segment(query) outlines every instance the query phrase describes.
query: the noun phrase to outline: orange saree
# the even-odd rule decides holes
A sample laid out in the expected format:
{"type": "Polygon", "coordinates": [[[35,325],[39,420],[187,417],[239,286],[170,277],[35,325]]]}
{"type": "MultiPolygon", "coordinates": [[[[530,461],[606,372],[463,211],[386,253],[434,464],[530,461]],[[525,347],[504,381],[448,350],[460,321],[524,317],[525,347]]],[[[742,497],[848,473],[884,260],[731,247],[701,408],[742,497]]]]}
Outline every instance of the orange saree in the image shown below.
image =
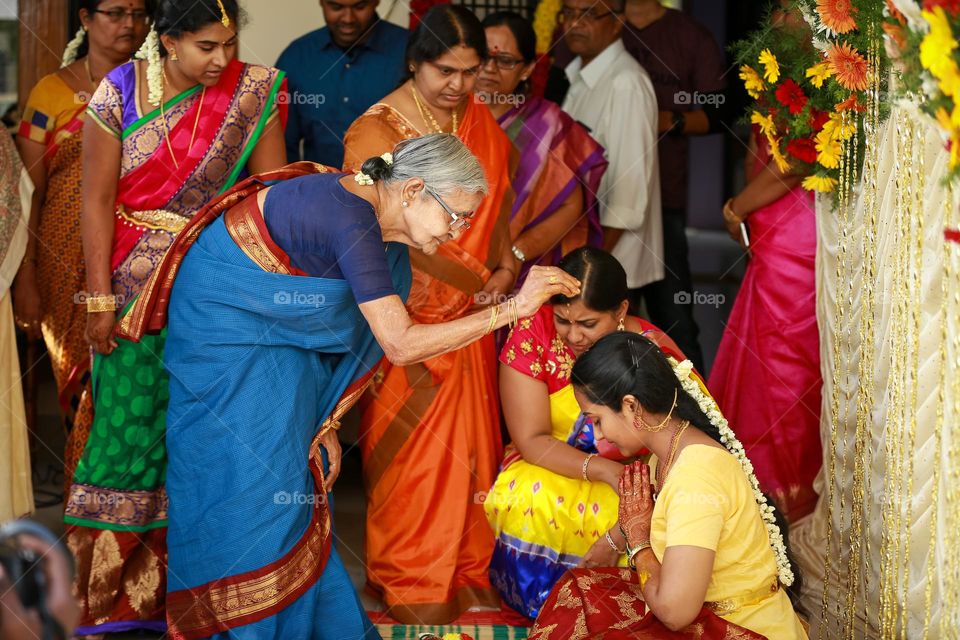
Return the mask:
{"type": "MultiPolygon", "coordinates": [[[[466,347],[416,365],[401,367],[384,364],[363,404],[360,440],[368,502],[366,525],[367,586],[380,593],[391,616],[402,622],[436,624],[450,621],[474,605],[497,607],[500,602],[489,581],[488,570],[494,541],[478,494],[492,487],[502,452],[497,389],[497,361],[492,334],[466,347]]],[[[470,101],[457,134],[481,162],[491,187],[468,231],[430,257],[412,248],[413,285],[406,308],[417,323],[442,323],[464,316],[499,261],[509,237],[508,223],[512,200],[508,172],[511,144],[485,106],[470,101]]],[[[351,126],[345,137],[345,169],[354,171],[368,158],[391,150],[399,141],[421,135],[417,128],[393,108],[381,103],[373,106],[351,126]]]]}

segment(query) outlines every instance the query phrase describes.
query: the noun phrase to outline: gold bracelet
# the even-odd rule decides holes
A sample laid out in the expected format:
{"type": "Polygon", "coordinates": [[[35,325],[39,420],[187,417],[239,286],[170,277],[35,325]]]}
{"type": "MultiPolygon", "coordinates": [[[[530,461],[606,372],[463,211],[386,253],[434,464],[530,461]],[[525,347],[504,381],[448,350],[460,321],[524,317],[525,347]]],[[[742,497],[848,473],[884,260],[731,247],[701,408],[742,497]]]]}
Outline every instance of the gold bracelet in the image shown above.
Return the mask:
{"type": "Polygon", "coordinates": [[[589,481],[588,475],[588,468],[591,460],[599,454],[592,453],[587,455],[583,462],[582,467],[582,479],[585,481],[589,481]]]}
{"type": "Polygon", "coordinates": [[[510,298],[507,303],[507,309],[509,318],[508,323],[511,328],[515,326],[519,323],[518,307],[517,305],[516,298],[510,298]]]}
{"type": "Polygon", "coordinates": [[[117,300],[115,295],[103,295],[99,296],[91,296],[86,299],[87,313],[95,313],[111,311],[116,311],[117,307],[117,300]]]}
{"type": "Polygon", "coordinates": [[[630,548],[630,552],[628,560],[628,566],[633,569],[636,569],[635,558],[639,553],[646,549],[652,548],[649,541],[640,543],[637,547],[630,548]]]}
{"type": "Polygon", "coordinates": [[[490,321],[486,330],[485,335],[490,333],[495,330],[500,311],[500,305],[494,305],[491,310],[491,314],[490,321]]]}

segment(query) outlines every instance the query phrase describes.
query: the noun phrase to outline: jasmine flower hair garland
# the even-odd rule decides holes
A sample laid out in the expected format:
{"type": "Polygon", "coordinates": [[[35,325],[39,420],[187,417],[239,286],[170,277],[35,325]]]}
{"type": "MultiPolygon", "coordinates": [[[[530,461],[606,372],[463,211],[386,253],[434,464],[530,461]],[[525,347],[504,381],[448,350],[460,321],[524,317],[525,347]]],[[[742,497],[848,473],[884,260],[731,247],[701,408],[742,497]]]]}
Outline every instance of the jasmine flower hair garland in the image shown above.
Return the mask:
{"type": "Polygon", "coordinates": [[[62,59],[60,68],[63,68],[71,64],[76,61],[79,49],[85,39],[86,35],[85,29],[81,26],[67,45],[62,55],[62,59]]]}
{"type": "Polygon", "coordinates": [[[773,505],[769,505],[761,490],[751,462],[746,455],[744,449],[721,412],[715,400],[702,390],[702,386],[690,375],[694,367],[689,359],[678,363],[673,357],[667,357],[684,390],[693,398],[712,424],[719,430],[721,443],[739,462],[749,481],[766,527],[770,544],[775,556],[778,567],[778,579],[785,588],[791,586],[794,581],[794,575],[790,565],[782,533],[776,522],[773,505]]]}

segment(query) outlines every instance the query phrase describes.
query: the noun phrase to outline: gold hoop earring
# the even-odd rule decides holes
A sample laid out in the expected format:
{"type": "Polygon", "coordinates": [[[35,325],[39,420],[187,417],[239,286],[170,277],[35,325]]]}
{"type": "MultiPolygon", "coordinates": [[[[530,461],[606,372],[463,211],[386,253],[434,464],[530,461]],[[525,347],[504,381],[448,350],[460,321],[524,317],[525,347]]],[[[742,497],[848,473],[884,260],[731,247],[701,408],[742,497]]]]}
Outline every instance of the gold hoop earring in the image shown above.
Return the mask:
{"type": "Polygon", "coordinates": [[[678,395],[678,391],[675,386],[675,393],[673,403],[670,410],[665,418],[661,422],[656,425],[651,425],[643,419],[643,407],[638,403],[637,411],[635,412],[633,424],[635,428],[655,433],[663,430],[672,417],[672,413],[675,409],[677,405],[678,395]]]}

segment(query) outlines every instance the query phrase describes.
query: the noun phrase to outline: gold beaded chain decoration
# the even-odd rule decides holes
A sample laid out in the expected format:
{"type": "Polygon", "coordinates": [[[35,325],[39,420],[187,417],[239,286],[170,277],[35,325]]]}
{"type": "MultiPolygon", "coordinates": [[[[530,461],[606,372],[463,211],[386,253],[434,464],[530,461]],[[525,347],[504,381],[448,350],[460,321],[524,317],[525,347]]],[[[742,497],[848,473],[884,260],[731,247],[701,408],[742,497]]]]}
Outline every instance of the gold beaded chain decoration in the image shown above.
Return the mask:
{"type": "MultiPolygon", "coordinates": [[[[890,434],[897,414],[896,402],[899,395],[899,387],[891,372],[898,370],[897,355],[903,351],[892,344],[890,350],[890,361],[887,379],[888,385],[887,389],[888,401],[884,439],[884,488],[881,515],[882,520],[880,550],[878,619],[877,624],[882,638],[889,638],[886,605],[888,599],[890,575],[892,563],[891,539],[892,533],[891,525],[895,486],[894,474],[889,473],[894,455],[894,442],[890,434]]],[[[898,111],[895,115],[896,121],[896,133],[895,192],[896,202],[892,233],[895,250],[902,245],[902,226],[901,221],[903,209],[906,205],[904,195],[908,187],[905,183],[906,170],[902,163],[906,153],[903,131],[903,113],[898,111]]],[[[900,330],[897,326],[898,312],[899,257],[898,253],[890,259],[894,261],[893,268],[887,270],[891,273],[891,281],[887,296],[892,307],[887,331],[895,337],[900,330]]]]}
{"type": "Polygon", "coordinates": [[[871,39],[872,44],[868,54],[868,63],[870,86],[867,96],[867,112],[864,129],[865,147],[863,162],[863,208],[866,220],[861,239],[861,255],[864,266],[859,324],[859,348],[857,401],[850,531],[848,546],[846,607],[843,618],[843,638],[855,637],[858,596],[863,592],[864,612],[868,611],[869,571],[863,568],[870,552],[863,553],[864,539],[869,549],[869,534],[864,532],[864,524],[872,521],[863,511],[870,508],[872,496],[867,488],[870,483],[872,409],[875,391],[874,376],[875,335],[874,326],[876,311],[874,296],[877,256],[877,230],[879,195],[877,150],[879,146],[879,100],[880,82],[878,44],[871,39]],[[864,581],[861,585],[861,570],[864,581]],[[871,497],[865,501],[865,494],[871,497]]]}
{"type": "MultiPolygon", "coordinates": [[[[953,638],[960,627],[960,321],[960,243],[945,241],[944,287],[945,301],[946,330],[953,338],[947,343],[946,364],[944,374],[944,386],[950,380],[950,397],[945,400],[945,406],[950,408],[949,419],[944,422],[950,425],[947,450],[947,467],[949,471],[944,532],[943,590],[941,603],[939,631],[942,638],[953,638]]],[[[956,228],[958,224],[956,193],[948,187],[947,211],[945,227],[956,228]]]]}
{"type": "MultiPolygon", "coordinates": [[[[934,453],[931,496],[930,500],[931,508],[930,533],[927,547],[926,580],[924,592],[924,612],[922,638],[926,640],[930,634],[936,564],[939,500],[939,495],[943,449],[942,445],[946,394],[947,366],[946,351],[948,347],[948,290],[949,256],[948,243],[944,239],[941,251],[942,265],[940,272],[940,347],[937,351],[939,356],[937,366],[939,381],[937,387],[936,414],[934,428],[934,453]]],[[[947,204],[943,222],[947,222],[952,201],[952,190],[949,184],[945,188],[943,196],[947,204]]],[[[944,612],[941,607],[941,621],[944,612]]]]}
{"type": "MultiPolygon", "coordinates": [[[[846,307],[841,292],[844,284],[850,281],[850,270],[847,258],[847,249],[849,245],[850,223],[848,212],[851,187],[845,169],[846,147],[856,138],[852,137],[842,143],[844,147],[840,155],[840,168],[837,192],[838,241],[835,271],[834,303],[835,313],[833,328],[830,424],[830,439],[827,454],[827,485],[826,535],[824,561],[824,574],[818,639],[823,640],[827,623],[830,598],[830,587],[833,571],[831,559],[835,552],[833,534],[837,484],[836,463],[839,452],[838,439],[842,417],[840,391],[841,381],[845,380],[845,362],[841,357],[841,337],[844,331],[846,307]]],[[[836,601],[839,602],[840,579],[839,566],[836,577],[837,593],[836,601]]]]}
{"type": "Polygon", "coordinates": [[[921,338],[923,298],[923,271],[925,200],[925,141],[924,128],[911,118],[910,128],[913,135],[914,163],[915,167],[913,188],[914,206],[908,221],[915,244],[912,253],[913,263],[905,265],[910,276],[909,295],[906,302],[909,311],[911,350],[907,368],[909,389],[905,454],[906,462],[906,488],[904,496],[906,507],[902,526],[903,538],[902,555],[903,573],[898,612],[903,619],[900,638],[906,639],[908,614],[911,609],[909,601],[910,570],[912,545],[914,481],[918,423],[919,397],[920,344],[921,338]]]}
{"type": "Polygon", "coordinates": [[[880,636],[885,640],[896,637],[897,614],[895,601],[899,588],[900,563],[899,558],[902,517],[900,509],[902,498],[902,477],[900,463],[902,459],[902,441],[905,413],[905,382],[903,378],[907,364],[907,339],[904,307],[907,293],[904,289],[907,283],[904,271],[907,259],[903,251],[908,241],[908,228],[912,202],[912,169],[910,144],[913,138],[907,133],[910,117],[902,114],[898,124],[898,157],[902,163],[898,172],[900,179],[897,196],[898,202],[894,230],[893,284],[891,294],[893,298],[891,323],[893,339],[890,352],[891,360],[888,372],[890,399],[885,432],[885,462],[886,498],[882,546],[880,609],[880,636]]]}

